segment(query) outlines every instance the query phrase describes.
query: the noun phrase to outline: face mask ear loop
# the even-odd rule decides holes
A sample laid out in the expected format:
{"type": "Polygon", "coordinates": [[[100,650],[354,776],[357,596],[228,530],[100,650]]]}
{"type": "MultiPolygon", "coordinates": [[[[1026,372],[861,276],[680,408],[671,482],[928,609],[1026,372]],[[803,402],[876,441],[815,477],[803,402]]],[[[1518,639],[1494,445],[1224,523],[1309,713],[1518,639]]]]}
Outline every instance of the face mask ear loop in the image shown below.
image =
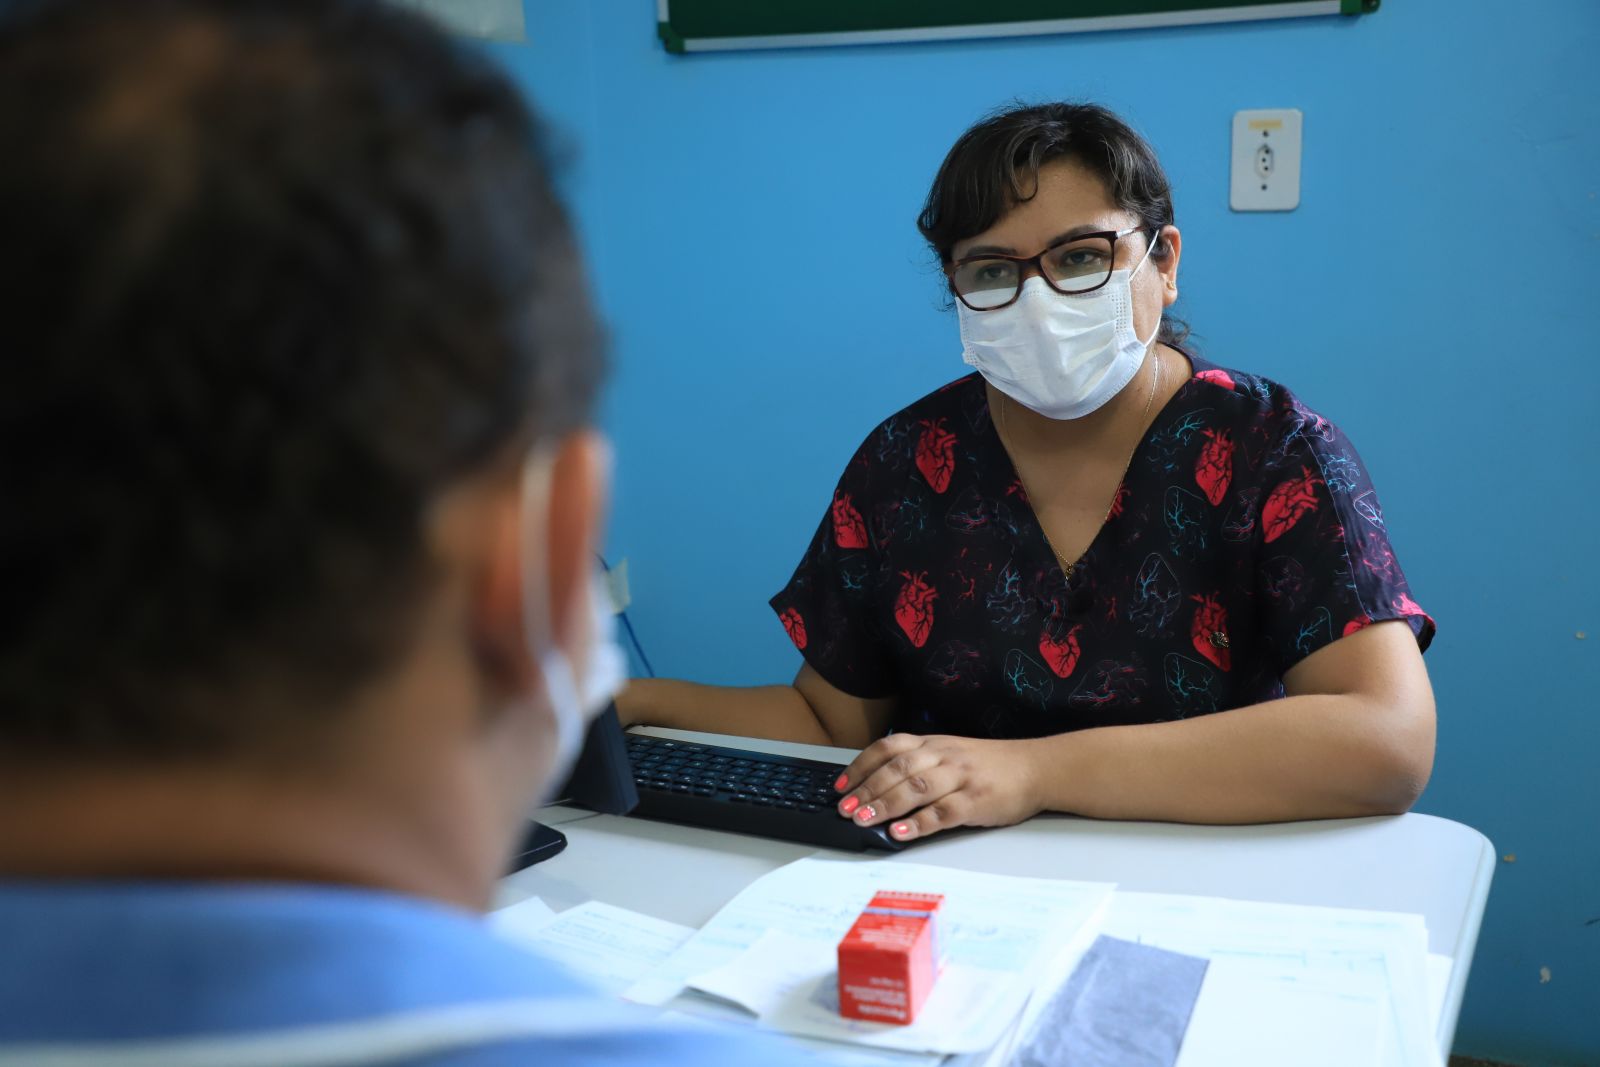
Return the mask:
{"type": "Polygon", "coordinates": [[[1129,273],[1129,277],[1130,283],[1133,278],[1150,258],[1156,245],[1159,240],[1159,229],[1156,238],[1151,240],[1147,245],[1146,251],[1138,263],[1129,273]]]}
{"type": "Polygon", "coordinates": [[[549,803],[556,799],[554,792],[560,789],[581,746],[586,724],[578,710],[579,696],[571,664],[555,650],[547,558],[540,567],[536,558],[547,545],[549,509],[553,477],[553,457],[546,448],[540,447],[530,453],[524,464],[521,481],[520,532],[523,638],[529,654],[540,670],[542,688],[554,721],[552,772],[540,802],[549,803]]]}
{"type": "MultiPolygon", "coordinates": [[[[1132,279],[1150,258],[1158,240],[1160,231],[1158,229],[1156,238],[1148,243],[1146,251],[1137,265],[1130,271],[1128,276],[1130,297],[1132,279]]],[[[1139,341],[1136,332],[1132,333],[1134,337],[1146,349],[1157,340],[1161,331],[1162,317],[1158,316],[1157,326],[1149,340],[1139,341]]]]}
{"type": "MultiPolygon", "coordinates": [[[[529,653],[541,671],[544,691],[555,726],[555,750],[548,789],[559,789],[580,753],[590,722],[627,682],[626,657],[614,639],[614,613],[597,574],[589,574],[587,591],[590,630],[581,668],[556,646],[548,556],[536,567],[538,552],[547,545],[552,502],[554,457],[544,448],[531,453],[523,469],[521,523],[524,637],[529,653]]],[[[602,479],[610,485],[610,450],[602,454],[602,479]]]]}
{"type": "Polygon", "coordinates": [[[549,576],[546,568],[535,567],[535,546],[544,546],[553,473],[553,458],[545,447],[540,447],[531,452],[524,464],[522,475],[520,542],[523,623],[526,646],[538,661],[548,658],[554,638],[550,606],[549,576]]]}

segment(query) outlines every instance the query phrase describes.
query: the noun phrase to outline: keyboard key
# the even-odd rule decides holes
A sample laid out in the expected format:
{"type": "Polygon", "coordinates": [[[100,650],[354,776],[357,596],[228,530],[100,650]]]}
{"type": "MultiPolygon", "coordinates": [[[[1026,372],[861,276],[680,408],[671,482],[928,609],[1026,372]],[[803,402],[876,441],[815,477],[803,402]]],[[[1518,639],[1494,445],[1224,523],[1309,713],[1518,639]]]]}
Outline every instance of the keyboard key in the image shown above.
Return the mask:
{"type": "Polygon", "coordinates": [[[735,793],[729,798],[731,802],[740,803],[750,802],[753,798],[749,795],[744,793],[735,793]]]}
{"type": "Polygon", "coordinates": [[[714,788],[706,786],[698,786],[693,789],[694,795],[701,796],[713,796],[717,792],[714,788]]]}

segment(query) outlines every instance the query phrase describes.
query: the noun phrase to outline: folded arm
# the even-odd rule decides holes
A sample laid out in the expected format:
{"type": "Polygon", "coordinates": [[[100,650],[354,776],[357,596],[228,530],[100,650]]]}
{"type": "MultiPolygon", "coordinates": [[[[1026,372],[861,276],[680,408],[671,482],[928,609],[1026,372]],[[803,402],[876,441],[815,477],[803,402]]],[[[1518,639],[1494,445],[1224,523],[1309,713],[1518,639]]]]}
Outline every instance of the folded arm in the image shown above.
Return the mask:
{"type": "Polygon", "coordinates": [[[1283,699],[1179,721],[1088,729],[1037,740],[1010,741],[892,735],[868,747],[847,770],[849,784],[840,811],[866,824],[889,822],[895,836],[908,839],[957,825],[1004,825],[1050,809],[1101,818],[1224,824],[1270,822],[1396,813],[1409,809],[1429,779],[1434,754],[1435,716],[1431,687],[1414,637],[1404,621],[1377,623],[1323,647],[1288,671],[1283,699]]]}

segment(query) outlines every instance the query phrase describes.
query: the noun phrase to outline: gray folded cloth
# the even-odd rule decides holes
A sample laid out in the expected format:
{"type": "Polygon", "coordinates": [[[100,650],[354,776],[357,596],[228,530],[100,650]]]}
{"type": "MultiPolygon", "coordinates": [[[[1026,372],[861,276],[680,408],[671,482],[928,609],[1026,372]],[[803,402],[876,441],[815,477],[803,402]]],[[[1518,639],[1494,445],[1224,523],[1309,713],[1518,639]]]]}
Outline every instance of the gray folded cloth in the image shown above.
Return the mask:
{"type": "Polygon", "coordinates": [[[1208,960],[1100,935],[1085,954],[1066,984],[1056,993],[1012,1063],[1018,1067],[1173,1067],[1208,965],[1208,960]]]}

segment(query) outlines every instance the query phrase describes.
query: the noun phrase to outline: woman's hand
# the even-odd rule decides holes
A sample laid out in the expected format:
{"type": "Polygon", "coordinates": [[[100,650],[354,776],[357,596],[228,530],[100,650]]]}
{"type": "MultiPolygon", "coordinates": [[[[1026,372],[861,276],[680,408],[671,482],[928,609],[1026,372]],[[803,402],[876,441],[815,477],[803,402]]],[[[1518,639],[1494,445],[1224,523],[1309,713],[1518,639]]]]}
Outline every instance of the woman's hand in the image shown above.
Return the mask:
{"type": "Polygon", "coordinates": [[[907,841],[958,825],[997,826],[1021,822],[1042,810],[1041,792],[1036,785],[1038,776],[1027,741],[1001,741],[949,736],[923,736],[896,733],[877,741],[862,751],[841,776],[836,788],[846,792],[837,810],[863,827],[888,823],[891,838],[907,841]]]}

